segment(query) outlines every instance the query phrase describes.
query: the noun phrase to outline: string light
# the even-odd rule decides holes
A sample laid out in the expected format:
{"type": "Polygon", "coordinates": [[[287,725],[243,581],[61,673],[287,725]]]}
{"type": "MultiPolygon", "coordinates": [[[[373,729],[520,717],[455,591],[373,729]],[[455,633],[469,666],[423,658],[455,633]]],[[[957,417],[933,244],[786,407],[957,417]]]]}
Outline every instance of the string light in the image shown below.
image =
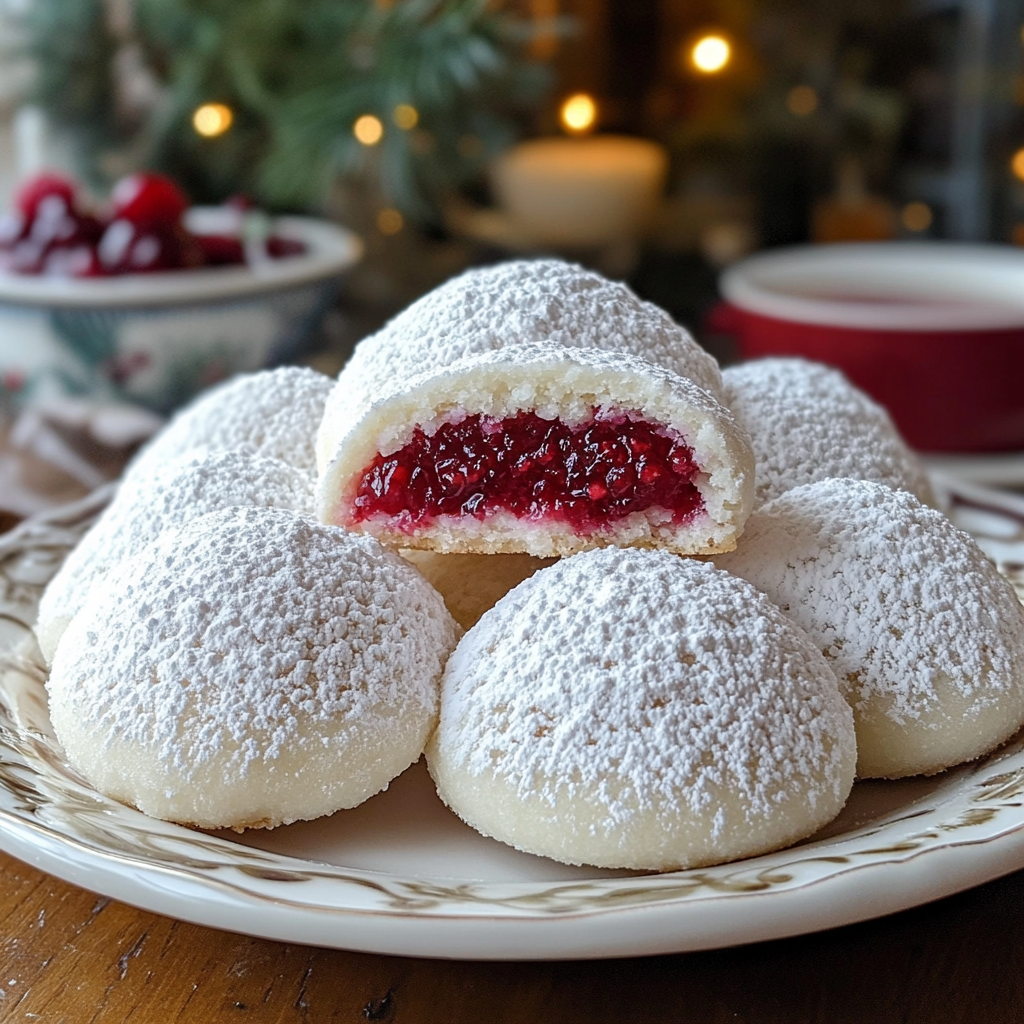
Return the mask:
{"type": "Polygon", "coordinates": [[[817,92],[809,85],[798,85],[789,90],[786,101],[788,109],[794,116],[803,117],[810,115],[817,109],[819,101],[817,92]]]}
{"type": "Polygon", "coordinates": [[[901,220],[904,227],[909,231],[917,233],[925,231],[931,226],[933,219],[933,213],[928,205],[919,201],[914,201],[906,205],[901,212],[901,220]]]}
{"type": "Polygon", "coordinates": [[[394,235],[400,232],[404,225],[404,219],[401,213],[397,209],[391,208],[384,208],[379,211],[376,220],[377,226],[381,233],[387,235],[394,235]]]}
{"type": "Polygon", "coordinates": [[[366,146],[373,146],[380,142],[384,133],[384,128],[380,119],[373,115],[366,114],[361,116],[354,122],[353,133],[358,142],[366,146]]]}
{"type": "Polygon", "coordinates": [[[597,115],[597,107],[595,101],[588,93],[578,93],[568,97],[562,104],[560,110],[560,120],[564,129],[571,134],[584,134],[593,130],[596,125],[597,115]]]}
{"type": "Polygon", "coordinates": [[[709,74],[714,74],[724,69],[730,61],[732,53],[732,47],[726,38],[718,33],[706,35],[698,39],[693,45],[690,51],[690,61],[695,68],[702,73],[709,74]]]}
{"type": "Polygon", "coordinates": [[[419,121],[419,114],[416,108],[409,104],[399,104],[394,108],[392,116],[394,122],[397,127],[403,130],[410,130],[416,127],[419,121]]]}
{"type": "Polygon", "coordinates": [[[1024,148],[1021,148],[1013,155],[1011,163],[1011,168],[1015,176],[1019,179],[1024,180],[1024,148]]]}
{"type": "Polygon", "coordinates": [[[230,127],[233,121],[233,111],[227,106],[220,103],[201,104],[195,111],[192,118],[193,127],[198,134],[204,137],[214,137],[224,134],[230,127]]]}

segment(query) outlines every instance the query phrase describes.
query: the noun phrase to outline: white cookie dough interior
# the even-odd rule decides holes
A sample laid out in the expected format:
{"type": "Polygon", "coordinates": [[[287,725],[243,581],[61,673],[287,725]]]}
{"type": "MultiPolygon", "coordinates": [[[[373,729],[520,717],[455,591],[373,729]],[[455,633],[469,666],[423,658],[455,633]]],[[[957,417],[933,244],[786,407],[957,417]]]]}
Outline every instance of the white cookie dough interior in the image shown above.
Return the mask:
{"type": "Polygon", "coordinates": [[[721,401],[722,377],[716,360],[660,307],[640,299],[625,284],[607,279],[589,269],[557,259],[530,259],[472,268],[420,298],[374,334],[360,342],[328,398],[317,442],[317,467],[322,473],[335,454],[337,438],[346,434],[371,405],[382,400],[415,375],[439,372],[461,359],[500,350],[510,354],[523,347],[544,343],[562,349],[584,348],[632,354],[689,379],[721,401]]]}

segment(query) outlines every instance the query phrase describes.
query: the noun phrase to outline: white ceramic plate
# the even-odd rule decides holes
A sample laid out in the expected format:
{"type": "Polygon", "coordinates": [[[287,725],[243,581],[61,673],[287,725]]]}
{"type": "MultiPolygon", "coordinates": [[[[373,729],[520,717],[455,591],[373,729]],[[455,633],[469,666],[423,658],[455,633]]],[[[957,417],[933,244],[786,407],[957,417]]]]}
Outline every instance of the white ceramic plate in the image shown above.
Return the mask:
{"type": "MultiPolygon", "coordinates": [[[[128,903],[193,922],[275,939],[359,950],[436,957],[514,959],[601,957],[703,949],[793,935],[874,917],[950,894],[1024,867],[1024,733],[985,760],[928,779],[858,783],[842,816],[811,840],[782,852],[717,867],[655,875],[570,868],[512,850],[476,834],[442,807],[422,766],[416,766],[364,806],[323,820],[238,836],[194,831],[152,819],[98,795],[67,766],[49,728],[42,668],[29,629],[40,590],[109,496],[102,494],[24,524],[0,542],[0,848],[46,871],[128,903]]],[[[1024,499],[939,479],[954,519],[971,531],[1024,593],[1024,499]]]]}

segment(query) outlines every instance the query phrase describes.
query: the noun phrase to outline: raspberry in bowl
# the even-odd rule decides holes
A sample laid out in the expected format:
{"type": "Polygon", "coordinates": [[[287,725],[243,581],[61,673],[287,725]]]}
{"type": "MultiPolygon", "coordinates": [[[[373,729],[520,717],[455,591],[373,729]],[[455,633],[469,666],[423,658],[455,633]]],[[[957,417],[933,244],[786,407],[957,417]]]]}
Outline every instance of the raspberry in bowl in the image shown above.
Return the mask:
{"type": "Polygon", "coordinates": [[[35,396],[67,393],[133,401],[165,413],[225,376],[281,362],[300,354],[332,302],[343,274],[359,259],[362,246],[357,236],[327,221],[302,217],[273,218],[240,202],[218,207],[190,207],[186,196],[172,179],[140,172],[120,180],[103,209],[89,209],[74,181],[57,174],[42,174],[21,185],[10,211],[0,218],[0,379],[18,402],[31,402],[35,396]]]}

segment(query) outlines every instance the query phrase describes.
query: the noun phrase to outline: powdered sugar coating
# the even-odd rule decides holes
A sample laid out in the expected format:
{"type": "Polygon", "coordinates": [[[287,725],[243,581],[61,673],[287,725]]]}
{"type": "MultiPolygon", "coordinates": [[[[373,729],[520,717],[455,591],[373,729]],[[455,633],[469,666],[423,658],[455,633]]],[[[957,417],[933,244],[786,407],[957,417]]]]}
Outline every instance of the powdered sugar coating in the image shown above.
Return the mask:
{"type": "Polygon", "coordinates": [[[752,503],[754,468],[749,439],[730,412],[705,390],[668,369],[627,353],[539,343],[469,354],[452,363],[391,383],[390,390],[332,440],[336,455],[317,481],[316,512],[322,520],[370,532],[394,546],[466,553],[527,553],[540,557],[569,554],[605,544],[666,547],[681,553],[707,553],[734,548],[752,503]],[[602,414],[628,413],[674,432],[692,449],[699,472],[692,478],[704,505],[693,518],[675,523],[670,511],[653,506],[606,524],[604,528],[581,534],[569,522],[546,516],[517,516],[500,509],[481,518],[469,514],[439,516],[409,531],[388,519],[353,522],[352,503],[364,472],[378,452],[388,456],[410,441],[417,426],[430,436],[445,421],[457,422],[476,413],[498,422],[523,410],[571,425],[588,422],[598,409],[602,414]]]}
{"type": "Polygon", "coordinates": [[[724,861],[781,847],[816,830],[840,811],[852,784],[855,756],[852,717],[826,661],[806,636],[751,586],[708,565],[656,551],[608,548],[577,555],[538,572],[499,601],[462,640],[444,672],[440,723],[427,748],[428,764],[444,801],[478,830],[521,849],[571,863],[663,870],[724,861]]]}
{"type": "Polygon", "coordinates": [[[1024,722],[1024,613],[1012,589],[968,535],[957,530],[945,516],[906,493],[862,480],[826,480],[790,490],[750,516],[741,547],[715,560],[717,565],[755,584],[809,634],[831,662],[855,714],[858,733],[858,774],[865,777],[893,777],[930,773],[982,755],[1013,734],[1024,722]]]}
{"type": "Polygon", "coordinates": [[[251,455],[244,451],[211,452],[195,449],[169,462],[150,462],[125,480],[112,503],[72,551],[45,590],[40,603],[36,631],[44,657],[51,662],[67,623],[89,598],[90,588],[116,564],[142,550],[164,533],[208,513],[233,506],[280,508],[306,513],[312,512],[312,482],[308,474],[277,459],[251,455]]]}
{"type": "Polygon", "coordinates": [[[116,566],[94,589],[89,604],[75,616],[57,653],[48,683],[54,727],[72,762],[101,791],[159,817],[210,827],[272,825],[317,816],[364,801],[417,759],[436,717],[437,688],[444,661],[457,640],[457,631],[440,598],[411,567],[370,538],[354,536],[283,510],[234,508],[205,515],[116,566]]]}
{"type": "Polygon", "coordinates": [[[127,479],[196,448],[215,450],[247,449],[256,454],[283,460],[296,468],[313,475],[316,467],[314,441],[328,395],[335,383],[332,379],[311,369],[300,367],[283,367],[256,373],[239,375],[205,393],[177,414],[165,428],[139,453],[126,472],[127,479]]]}
{"type": "Polygon", "coordinates": [[[853,385],[836,369],[797,358],[768,358],[728,368],[723,372],[727,403],[751,435],[756,461],[756,507],[797,486],[829,478],[849,478],[869,480],[911,492],[928,505],[936,501],[921,462],[903,441],[886,410],[853,385]]]}
{"type": "Polygon", "coordinates": [[[392,393],[414,375],[440,370],[466,356],[538,343],[630,353],[667,368],[720,398],[722,394],[722,377],[716,361],[659,307],[638,298],[626,285],[606,279],[592,271],[555,259],[516,261],[469,270],[419,299],[375,334],[360,342],[329,398],[317,446],[318,466],[322,472],[335,453],[335,441],[363,416],[367,407],[392,393]]]}

